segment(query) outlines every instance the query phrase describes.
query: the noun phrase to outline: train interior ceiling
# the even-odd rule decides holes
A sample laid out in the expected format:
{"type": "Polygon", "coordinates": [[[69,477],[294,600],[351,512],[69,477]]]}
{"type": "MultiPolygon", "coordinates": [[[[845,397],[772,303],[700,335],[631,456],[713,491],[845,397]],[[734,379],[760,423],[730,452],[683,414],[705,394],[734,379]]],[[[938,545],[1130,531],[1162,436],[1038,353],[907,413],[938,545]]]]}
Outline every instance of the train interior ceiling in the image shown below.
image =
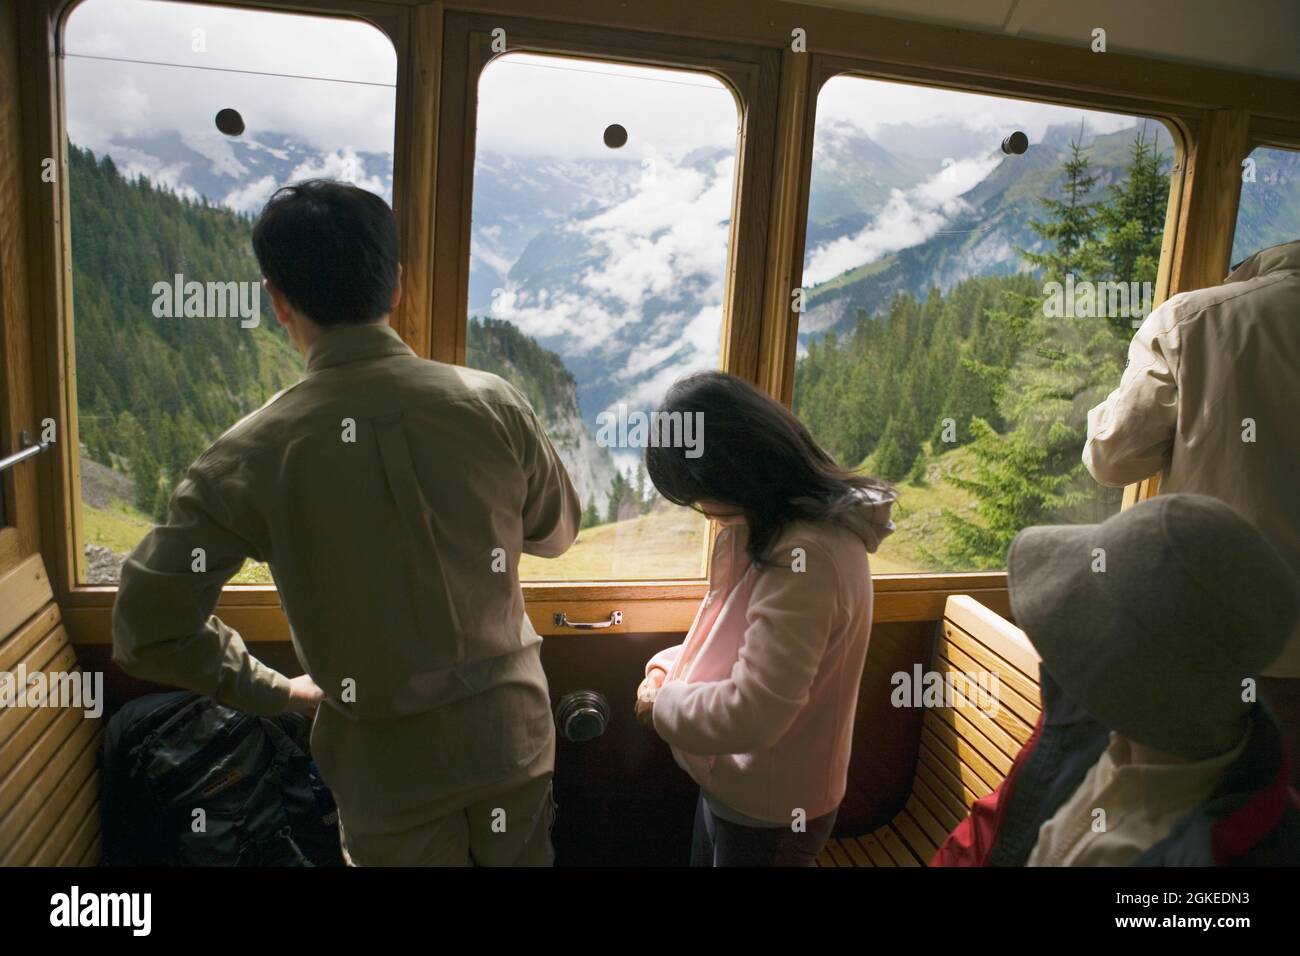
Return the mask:
{"type": "MultiPolygon", "coordinates": [[[[248,237],[253,219],[277,186],[314,176],[347,180],[385,197],[398,217],[404,294],[392,323],[417,354],[500,374],[529,398],[571,475],[585,509],[576,545],[555,560],[525,556],[518,570],[559,720],[554,841],[559,864],[675,865],[686,862],[697,790],[662,741],[633,718],[632,702],[650,656],[682,640],[704,595],[713,530],[704,517],[660,498],[637,455],[602,438],[602,428],[649,411],[681,374],[721,367],[785,402],[840,464],[883,478],[897,489],[896,531],[871,558],[876,607],[857,710],[849,784],[825,865],[923,865],[973,800],[995,789],[1038,719],[1038,658],[1009,614],[1006,537],[1026,524],[1097,522],[1158,492],[1156,476],[1119,488],[1100,487],[1079,465],[1088,412],[1119,380],[1133,328],[1166,297],[1220,283],[1234,262],[1300,234],[1300,6],[1280,0],[1235,5],[1206,0],[843,0],[814,4],[709,0],[598,4],[560,0],[291,0],[210,3],[163,0],[20,0],[0,10],[0,456],[27,453],[0,476],[0,666],[103,674],[103,714],[0,711],[0,865],[102,862],[97,755],[106,721],[128,701],[165,689],[129,676],[112,662],[111,612],[123,561],[166,508],[189,462],[228,427],[299,378],[303,365],[263,299],[248,237]],[[896,705],[897,674],[1001,665],[1016,705],[994,720],[896,705]],[[237,282],[220,318],[191,313],[189,279],[237,282]],[[1062,207],[1077,201],[1089,211],[1077,241],[1097,254],[1086,270],[1062,243],[1062,207]],[[1109,281],[1083,313],[1053,314],[1044,299],[1109,281]],[[1069,290],[1045,289],[1041,271],[1078,266],[1069,290]],[[1014,489],[997,476],[1026,468],[1014,489]]],[[[302,673],[268,566],[248,561],[224,589],[217,611],[260,660],[290,676],[302,673]]]]}

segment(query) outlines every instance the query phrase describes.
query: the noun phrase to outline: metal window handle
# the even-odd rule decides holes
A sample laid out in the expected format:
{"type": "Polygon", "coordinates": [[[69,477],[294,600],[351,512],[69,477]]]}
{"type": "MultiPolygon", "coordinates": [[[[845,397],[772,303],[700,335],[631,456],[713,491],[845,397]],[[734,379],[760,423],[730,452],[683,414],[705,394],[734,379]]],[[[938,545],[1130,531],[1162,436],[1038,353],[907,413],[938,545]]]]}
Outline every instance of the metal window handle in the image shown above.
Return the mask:
{"type": "Polygon", "coordinates": [[[28,432],[24,430],[20,434],[20,450],[15,453],[0,460],[0,473],[23,461],[33,457],[49,449],[49,443],[42,441],[32,443],[28,432]]]}
{"type": "Polygon", "coordinates": [[[621,624],[623,615],[621,611],[616,610],[611,612],[607,620],[594,622],[578,622],[570,621],[564,611],[556,612],[553,617],[554,626],[578,629],[602,629],[621,624]]]}

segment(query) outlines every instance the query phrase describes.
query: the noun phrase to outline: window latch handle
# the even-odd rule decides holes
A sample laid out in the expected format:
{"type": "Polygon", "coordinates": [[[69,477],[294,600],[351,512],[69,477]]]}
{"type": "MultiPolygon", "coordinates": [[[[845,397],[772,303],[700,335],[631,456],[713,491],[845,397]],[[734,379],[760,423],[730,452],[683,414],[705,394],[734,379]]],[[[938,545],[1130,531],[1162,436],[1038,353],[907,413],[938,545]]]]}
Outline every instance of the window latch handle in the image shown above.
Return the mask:
{"type": "Polygon", "coordinates": [[[43,441],[33,442],[30,438],[29,433],[25,430],[20,433],[20,450],[9,456],[0,459],[0,473],[20,463],[50,449],[50,443],[43,441]]]}
{"type": "Polygon", "coordinates": [[[569,620],[566,612],[556,612],[553,617],[554,626],[578,629],[602,629],[621,624],[623,615],[619,609],[611,612],[607,620],[592,622],[577,622],[569,620]]]}

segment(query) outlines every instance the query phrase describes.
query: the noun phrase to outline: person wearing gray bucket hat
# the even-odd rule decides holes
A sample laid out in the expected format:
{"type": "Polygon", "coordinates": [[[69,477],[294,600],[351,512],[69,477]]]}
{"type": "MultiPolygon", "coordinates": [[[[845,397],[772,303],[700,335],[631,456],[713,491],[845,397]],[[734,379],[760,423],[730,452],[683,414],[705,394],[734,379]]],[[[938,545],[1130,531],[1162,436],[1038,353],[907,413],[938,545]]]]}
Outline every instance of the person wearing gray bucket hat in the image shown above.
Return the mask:
{"type": "Polygon", "coordinates": [[[1282,651],[1300,613],[1300,584],[1269,542],[1247,521],[1216,498],[1176,493],[1141,503],[1097,525],[1034,527],[1018,534],[1007,554],[1012,615],[1041,655],[1042,716],[999,789],[982,798],[938,850],[931,865],[1300,865],[1300,796],[1288,786],[1290,770],[1277,723],[1266,705],[1255,700],[1255,680],[1282,651]]]}
{"type": "Polygon", "coordinates": [[[1296,584],[1286,564],[1257,530],[1228,506],[1206,495],[1180,494],[1152,498],[1097,525],[1032,527],[1017,535],[1007,555],[1012,615],[1039,651],[1045,666],[1076,702],[1111,729],[1151,748],[1186,759],[1201,759],[1224,753],[1244,738],[1250,705],[1243,697],[1243,680],[1253,679],[1281,654],[1298,613],[1296,584]]]}

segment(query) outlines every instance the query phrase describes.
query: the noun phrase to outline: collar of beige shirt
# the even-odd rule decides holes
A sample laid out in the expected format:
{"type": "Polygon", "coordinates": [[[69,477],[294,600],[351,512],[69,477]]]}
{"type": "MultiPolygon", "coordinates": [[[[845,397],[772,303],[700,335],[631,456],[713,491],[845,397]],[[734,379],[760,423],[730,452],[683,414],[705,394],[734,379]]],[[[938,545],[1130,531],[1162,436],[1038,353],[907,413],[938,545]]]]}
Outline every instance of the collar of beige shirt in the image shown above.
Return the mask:
{"type": "Polygon", "coordinates": [[[1245,735],[1235,747],[1225,753],[1204,760],[1159,764],[1133,762],[1133,751],[1129,740],[1112,732],[1109,745],[1072,796],[1040,827],[1039,838],[1026,865],[1127,865],[1168,834],[1181,817],[1209,798],[1226,772],[1245,749],[1250,734],[1245,735]],[[1102,830],[1094,829],[1094,812],[1104,808],[1107,822],[1102,830]]]}
{"type": "Polygon", "coordinates": [[[308,374],[330,367],[356,361],[395,355],[414,355],[413,351],[386,321],[357,325],[349,325],[327,331],[314,342],[308,350],[306,368],[308,374]]]}

